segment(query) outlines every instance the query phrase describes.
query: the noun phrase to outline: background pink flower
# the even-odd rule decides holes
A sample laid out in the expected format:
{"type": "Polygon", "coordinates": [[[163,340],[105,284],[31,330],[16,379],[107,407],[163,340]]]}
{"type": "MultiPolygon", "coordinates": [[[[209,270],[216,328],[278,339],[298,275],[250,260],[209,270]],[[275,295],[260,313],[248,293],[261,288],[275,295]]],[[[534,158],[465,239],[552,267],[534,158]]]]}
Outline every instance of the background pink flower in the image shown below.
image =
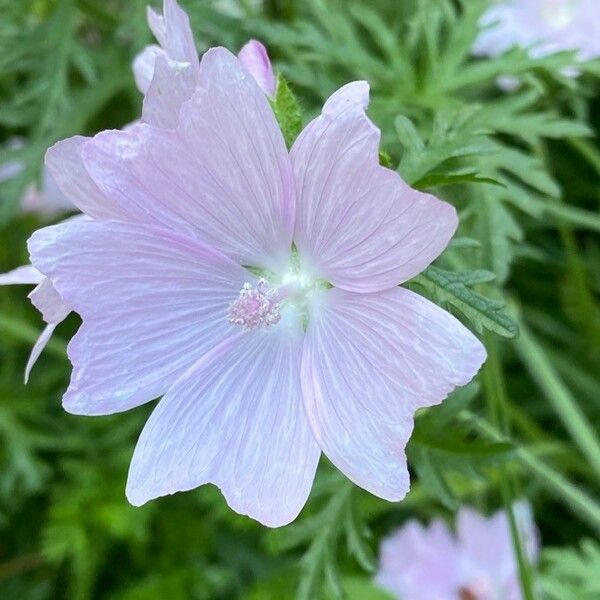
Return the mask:
{"type": "MultiPolygon", "coordinates": [[[[507,514],[502,510],[488,518],[467,507],[462,507],[457,516],[456,535],[452,534],[444,522],[436,520],[426,527],[413,519],[383,541],[380,550],[380,561],[376,582],[401,600],[520,600],[522,596],[520,586],[518,569],[507,514]]],[[[524,502],[518,502],[513,506],[523,546],[528,559],[532,564],[536,563],[539,551],[538,535],[534,524],[530,507],[524,502]]]]}
{"type": "Polygon", "coordinates": [[[480,23],[484,29],[480,34],[473,48],[475,55],[496,56],[515,46],[529,49],[531,57],[539,57],[565,50],[578,50],[577,58],[581,61],[589,60],[600,55],[600,3],[595,0],[500,0],[493,3],[483,16],[480,23]]]}

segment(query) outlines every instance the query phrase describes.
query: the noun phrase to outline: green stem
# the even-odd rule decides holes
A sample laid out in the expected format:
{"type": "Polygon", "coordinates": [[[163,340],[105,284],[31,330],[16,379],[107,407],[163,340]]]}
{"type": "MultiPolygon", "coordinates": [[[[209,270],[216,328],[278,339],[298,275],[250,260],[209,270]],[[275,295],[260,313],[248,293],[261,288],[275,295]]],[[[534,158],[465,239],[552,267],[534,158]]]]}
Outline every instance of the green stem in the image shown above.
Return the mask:
{"type": "MultiPolygon", "coordinates": [[[[515,444],[515,457],[530,473],[537,477],[539,481],[549,492],[562,501],[565,506],[575,515],[588,523],[596,532],[600,533],[600,505],[596,499],[577,487],[521,446],[515,444]]],[[[460,416],[468,421],[481,433],[494,442],[507,443],[514,443],[514,441],[506,437],[492,425],[469,411],[463,411],[460,416]]]]}
{"type": "Polygon", "coordinates": [[[43,558],[38,554],[33,553],[14,558],[0,564],[0,581],[3,580],[18,576],[36,569],[43,565],[43,558]]]}
{"type": "Polygon", "coordinates": [[[525,366],[531,375],[552,405],[575,443],[586,457],[597,475],[600,476],[600,443],[593,428],[566,386],[556,372],[552,364],[535,338],[527,328],[521,322],[520,335],[514,342],[515,348],[525,366]]]}
{"type": "MultiPolygon", "coordinates": [[[[498,356],[497,341],[489,334],[486,338],[486,347],[488,351],[488,357],[482,373],[482,379],[489,405],[489,410],[492,417],[499,426],[503,432],[508,432],[509,425],[506,413],[507,400],[502,363],[498,356]]],[[[501,478],[500,486],[504,507],[508,516],[512,541],[517,561],[522,591],[525,600],[534,600],[533,580],[530,566],[522,544],[521,535],[515,519],[513,506],[514,498],[512,477],[504,470],[506,475],[501,478]]]]}
{"type": "Polygon", "coordinates": [[[600,172],[600,152],[589,139],[583,138],[567,138],[572,147],[580,153],[599,174],[600,172]]]}
{"type": "Polygon", "coordinates": [[[579,228],[596,232],[600,232],[600,216],[591,211],[562,203],[552,202],[539,202],[538,204],[541,209],[549,215],[565,221],[579,228]]]}

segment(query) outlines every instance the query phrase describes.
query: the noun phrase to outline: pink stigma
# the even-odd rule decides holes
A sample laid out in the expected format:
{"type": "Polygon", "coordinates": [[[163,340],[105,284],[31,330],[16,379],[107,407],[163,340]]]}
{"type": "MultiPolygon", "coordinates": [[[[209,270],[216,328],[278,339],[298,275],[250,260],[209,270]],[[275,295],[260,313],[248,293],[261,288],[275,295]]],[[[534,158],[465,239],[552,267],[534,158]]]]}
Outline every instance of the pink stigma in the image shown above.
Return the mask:
{"type": "Polygon", "coordinates": [[[269,288],[267,282],[262,278],[254,289],[250,283],[244,283],[238,298],[230,304],[228,314],[228,321],[233,324],[239,325],[245,330],[251,330],[263,327],[269,327],[279,322],[281,315],[280,311],[281,299],[278,289],[269,288]]]}

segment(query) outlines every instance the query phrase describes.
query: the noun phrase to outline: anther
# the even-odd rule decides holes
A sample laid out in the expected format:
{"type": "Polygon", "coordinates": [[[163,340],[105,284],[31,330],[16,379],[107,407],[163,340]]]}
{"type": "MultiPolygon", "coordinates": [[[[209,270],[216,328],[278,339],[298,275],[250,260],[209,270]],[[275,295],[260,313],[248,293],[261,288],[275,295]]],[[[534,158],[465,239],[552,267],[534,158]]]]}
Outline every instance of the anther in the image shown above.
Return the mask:
{"type": "Polygon", "coordinates": [[[228,321],[233,324],[241,326],[245,330],[253,330],[261,327],[266,328],[272,326],[281,320],[281,296],[278,289],[269,287],[268,283],[262,278],[255,287],[246,282],[243,286],[237,299],[230,304],[228,312],[228,321]]]}

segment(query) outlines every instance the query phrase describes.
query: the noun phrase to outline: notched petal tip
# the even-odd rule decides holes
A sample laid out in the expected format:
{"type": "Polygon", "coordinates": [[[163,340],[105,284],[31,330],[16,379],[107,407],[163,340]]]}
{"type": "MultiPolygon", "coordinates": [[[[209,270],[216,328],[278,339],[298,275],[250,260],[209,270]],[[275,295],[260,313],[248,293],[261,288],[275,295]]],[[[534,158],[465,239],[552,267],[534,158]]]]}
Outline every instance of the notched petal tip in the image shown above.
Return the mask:
{"type": "MultiPolygon", "coordinates": [[[[119,412],[123,412],[128,409],[117,410],[107,409],[105,404],[100,404],[89,399],[89,397],[83,397],[80,391],[75,392],[71,385],[62,397],[62,408],[69,414],[77,416],[105,416],[115,414],[119,412]]],[[[70,363],[74,364],[74,361],[69,354],[70,363]]]]}
{"type": "Polygon", "coordinates": [[[201,59],[201,72],[214,62],[221,62],[225,65],[235,65],[239,64],[239,58],[228,49],[222,46],[214,46],[205,51],[201,59]]]}
{"type": "MultiPolygon", "coordinates": [[[[273,511],[265,511],[263,507],[249,508],[241,498],[227,492],[227,489],[216,483],[210,482],[201,485],[211,485],[215,487],[219,490],[229,507],[238,514],[254,520],[266,527],[273,528],[277,528],[285,526],[293,522],[301,512],[303,506],[282,516],[273,511]]],[[[189,492],[191,490],[175,488],[162,490],[160,493],[152,493],[148,491],[144,485],[137,486],[131,483],[131,469],[126,486],[125,493],[127,500],[132,506],[141,507],[149,502],[181,493],[189,492]]]]}
{"type": "Polygon", "coordinates": [[[249,507],[242,498],[229,494],[225,488],[221,488],[218,484],[214,484],[220,491],[228,505],[232,510],[241,515],[257,521],[266,527],[273,528],[277,528],[285,526],[293,522],[303,509],[304,505],[300,506],[295,510],[282,514],[274,510],[266,511],[263,506],[257,506],[249,507]]]}
{"type": "Polygon", "coordinates": [[[302,366],[303,399],[313,433],[324,453],[347,477],[366,490],[388,501],[401,501],[408,492],[410,485],[405,449],[414,428],[414,414],[418,409],[439,404],[453,389],[470,381],[485,358],[485,350],[477,338],[449,313],[419,295],[404,288],[397,287],[386,291],[372,294],[357,294],[334,288],[328,290],[309,307],[310,323],[306,333],[302,366]]]}

